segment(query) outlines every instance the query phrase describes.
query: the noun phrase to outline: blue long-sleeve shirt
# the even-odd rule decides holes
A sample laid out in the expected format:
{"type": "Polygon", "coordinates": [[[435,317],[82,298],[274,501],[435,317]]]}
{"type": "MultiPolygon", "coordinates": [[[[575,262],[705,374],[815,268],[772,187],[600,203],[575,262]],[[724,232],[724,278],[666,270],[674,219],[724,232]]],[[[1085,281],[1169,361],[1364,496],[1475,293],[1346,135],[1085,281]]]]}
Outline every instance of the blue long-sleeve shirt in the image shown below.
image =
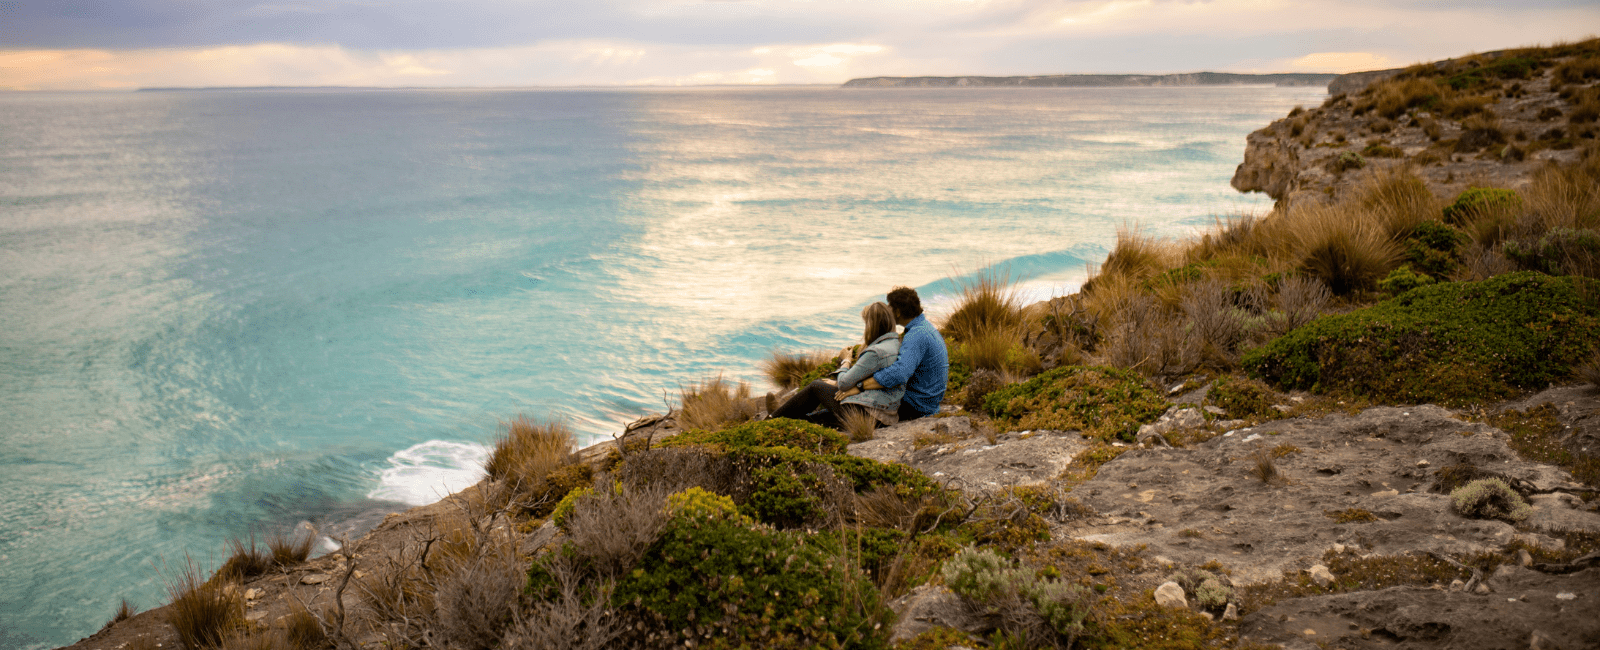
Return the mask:
{"type": "Polygon", "coordinates": [[[918,315],[907,324],[898,359],[890,366],[874,373],[873,378],[884,387],[907,386],[902,400],[926,416],[937,412],[946,389],[948,378],[948,354],[942,337],[923,315],[918,315]]]}

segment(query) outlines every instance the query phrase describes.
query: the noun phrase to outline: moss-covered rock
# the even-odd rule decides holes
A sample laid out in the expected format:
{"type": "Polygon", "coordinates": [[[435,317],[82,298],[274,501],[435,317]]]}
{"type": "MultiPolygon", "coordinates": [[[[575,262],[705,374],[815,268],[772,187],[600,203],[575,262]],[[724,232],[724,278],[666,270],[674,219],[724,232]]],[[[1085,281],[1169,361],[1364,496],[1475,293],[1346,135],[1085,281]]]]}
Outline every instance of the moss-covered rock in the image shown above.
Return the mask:
{"type": "Polygon", "coordinates": [[[1451,492],[1452,505],[1455,511],[1465,517],[1489,519],[1500,519],[1514,523],[1524,521],[1531,513],[1531,509],[1525,501],[1502,480],[1497,478],[1488,478],[1473,481],[1451,492]]]}
{"type": "Polygon", "coordinates": [[[1568,377],[1573,365],[1591,354],[1600,338],[1600,282],[1572,277],[1555,277],[1521,271],[1474,283],[1444,283],[1422,287],[1365,309],[1319,319],[1244,355],[1243,364],[1251,373],[1283,388],[1356,395],[1388,403],[1438,402],[1457,405],[1511,396],[1568,377]]]}
{"type": "Polygon", "coordinates": [[[1140,375],[1123,369],[1093,366],[1070,366],[1047,371],[1025,382],[1008,386],[990,393],[984,400],[984,407],[1004,430],[1044,429],[1055,430],[1078,430],[1095,437],[1132,439],[1139,426],[1154,420],[1166,410],[1168,404],[1159,391],[1140,375]]]}

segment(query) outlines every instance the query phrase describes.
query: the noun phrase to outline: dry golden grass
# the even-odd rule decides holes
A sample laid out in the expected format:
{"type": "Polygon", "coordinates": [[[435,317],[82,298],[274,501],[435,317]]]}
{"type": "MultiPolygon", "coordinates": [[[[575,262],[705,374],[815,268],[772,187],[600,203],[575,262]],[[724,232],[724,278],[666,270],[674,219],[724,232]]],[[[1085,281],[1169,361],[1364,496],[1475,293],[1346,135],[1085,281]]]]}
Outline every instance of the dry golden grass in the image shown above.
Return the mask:
{"type": "Polygon", "coordinates": [[[1438,102],[1446,96],[1447,91],[1431,80],[1417,77],[1416,73],[1423,72],[1419,69],[1406,71],[1389,78],[1375,82],[1362,93],[1363,99],[1357,102],[1356,107],[1358,114],[1371,109],[1383,117],[1393,119],[1405,113],[1408,109],[1427,106],[1438,102]]]}
{"type": "Polygon", "coordinates": [[[107,629],[120,622],[131,618],[138,613],[137,609],[125,598],[121,600],[118,608],[111,619],[106,622],[101,629],[107,629]]]}
{"type": "Polygon", "coordinates": [[[773,350],[767,359],[760,362],[760,368],[773,384],[785,390],[799,387],[800,380],[808,374],[833,358],[832,353],[822,351],[794,354],[773,350]]]}
{"type": "Polygon", "coordinates": [[[1600,228],[1600,149],[1590,148],[1579,163],[1568,166],[1548,166],[1535,173],[1525,193],[1526,204],[1531,213],[1540,216],[1544,228],[1600,228]]]}
{"type": "Polygon", "coordinates": [[[840,420],[846,434],[853,442],[863,442],[873,439],[878,422],[871,414],[859,409],[844,409],[840,420]]]}
{"type": "Polygon", "coordinates": [[[1371,213],[1348,201],[1333,205],[1314,203],[1301,204],[1292,208],[1278,230],[1283,235],[1291,257],[1299,260],[1299,270],[1322,281],[1336,295],[1347,295],[1356,291],[1370,289],[1396,265],[1402,250],[1390,237],[1385,226],[1371,213]]]}
{"type": "Polygon", "coordinates": [[[957,282],[961,294],[954,309],[942,319],[941,332],[959,342],[971,341],[1001,333],[1021,337],[1019,332],[1023,325],[1022,308],[1015,289],[1015,284],[1008,271],[1001,269],[992,269],[978,273],[972,279],[957,282]]]}
{"type": "Polygon", "coordinates": [[[245,539],[235,537],[230,542],[233,551],[213,575],[212,582],[240,582],[264,574],[274,567],[272,556],[268,550],[259,548],[253,532],[245,539]]]}
{"type": "Polygon", "coordinates": [[[1091,285],[1117,278],[1133,280],[1144,280],[1176,267],[1181,263],[1181,250],[1171,241],[1147,235],[1137,228],[1125,225],[1118,228],[1116,245],[1098,271],[1098,275],[1087,284],[1091,285]]]}
{"type": "Polygon", "coordinates": [[[236,586],[219,581],[206,581],[201,579],[201,569],[187,556],[176,576],[169,577],[166,586],[171,601],[167,611],[167,619],[185,647],[191,650],[216,647],[244,621],[243,598],[236,586]]]}
{"type": "Polygon", "coordinates": [[[485,465],[486,472],[491,479],[505,481],[510,485],[531,488],[539,483],[552,471],[571,462],[576,439],[570,428],[563,423],[539,421],[520,414],[508,422],[502,423],[503,434],[485,465]]]}
{"type": "Polygon", "coordinates": [[[328,639],[325,631],[315,616],[303,606],[297,603],[291,606],[291,611],[282,621],[284,638],[292,649],[299,650],[311,650],[327,646],[328,639]]]}
{"type": "Polygon", "coordinates": [[[309,556],[315,541],[315,534],[309,530],[303,533],[279,533],[269,536],[267,543],[274,564],[280,567],[288,567],[304,562],[309,556]]]}
{"type": "Polygon", "coordinates": [[[1399,239],[1406,237],[1420,224],[1427,221],[1438,221],[1442,219],[1443,203],[1412,170],[1404,168],[1385,168],[1370,173],[1355,194],[1361,207],[1390,238],[1399,239]]]}
{"type": "Polygon", "coordinates": [[[750,396],[750,385],[744,382],[733,385],[720,375],[680,390],[681,411],[678,417],[680,425],[685,429],[717,430],[752,419],[758,413],[758,408],[750,396]]]}

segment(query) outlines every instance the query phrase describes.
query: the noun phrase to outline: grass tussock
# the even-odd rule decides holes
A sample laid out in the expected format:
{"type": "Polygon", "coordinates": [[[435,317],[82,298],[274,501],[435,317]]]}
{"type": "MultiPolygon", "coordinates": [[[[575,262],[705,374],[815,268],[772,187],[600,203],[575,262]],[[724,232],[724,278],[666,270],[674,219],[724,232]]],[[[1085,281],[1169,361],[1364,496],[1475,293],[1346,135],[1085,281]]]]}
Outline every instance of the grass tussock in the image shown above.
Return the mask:
{"type": "Polygon", "coordinates": [[[219,647],[230,633],[243,623],[243,598],[236,585],[217,581],[206,581],[201,578],[201,569],[188,557],[176,575],[169,578],[166,585],[171,601],[167,611],[167,620],[187,650],[197,650],[219,647]]]}
{"type": "Polygon", "coordinates": [[[807,353],[791,354],[775,350],[770,353],[769,357],[760,363],[760,368],[772,384],[784,390],[801,387],[803,379],[833,359],[829,352],[821,351],[807,353]]]}
{"type": "Polygon", "coordinates": [[[213,582],[229,582],[238,583],[266,573],[275,567],[271,550],[258,547],[254,532],[246,538],[233,538],[229,543],[232,549],[230,555],[218,569],[212,578],[213,582]]]}
{"type": "Polygon", "coordinates": [[[1284,483],[1285,479],[1276,464],[1276,457],[1271,449],[1260,447],[1251,453],[1249,457],[1250,464],[1249,470],[1252,475],[1263,483],[1270,485],[1284,483]]]}
{"type": "Polygon", "coordinates": [[[752,398],[749,384],[744,382],[734,384],[726,380],[720,375],[680,389],[681,410],[678,417],[680,425],[685,429],[717,430],[751,420],[759,412],[752,398]]]}
{"type": "Polygon", "coordinates": [[[1562,228],[1589,229],[1600,228],[1600,149],[1591,148],[1579,163],[1568,166],[1548,166],[1535,173],[1526,192],[1526,202],[1530,213],[1538,216],[1544,228],[1562,228]]]}
{"type": "Polygon", "coordinates": [[[852,442],[863,442],[873,439],[878,422],[874,416],[864,410],[852,409],[846,409],[840,419],[846,434],[852,442]]]}
{"type": "Polygon", "coordinates": [[[1135,227],[1125,225],[1118,228],[1116,245],[1098,271],[1098,275],[1085,285],[1087,289],[1106,278],[1119,278],[1127,280],[1140,281],[1150,278],[1177,266],[1181,256],[1180,248],[1171,241],[1152,236],[1135,227]]]}
{"type": "Polygon", "coordinates": [[[542,422],[520,415],[502,425],[504,432],[485,466],[488,477],[497,480],[508,480],[514,483],[534,483],[556,468],[569,462],[576,439],[572,431],[564,424],[556,422],[542,422]]]}
{"type": "Polygon", "coordinates": [[[101,629],[108,629],[117,623],[131,618],[139,612],[125,597],[120,602],[120,603],[112,618],[105,623],[101,629]]]}

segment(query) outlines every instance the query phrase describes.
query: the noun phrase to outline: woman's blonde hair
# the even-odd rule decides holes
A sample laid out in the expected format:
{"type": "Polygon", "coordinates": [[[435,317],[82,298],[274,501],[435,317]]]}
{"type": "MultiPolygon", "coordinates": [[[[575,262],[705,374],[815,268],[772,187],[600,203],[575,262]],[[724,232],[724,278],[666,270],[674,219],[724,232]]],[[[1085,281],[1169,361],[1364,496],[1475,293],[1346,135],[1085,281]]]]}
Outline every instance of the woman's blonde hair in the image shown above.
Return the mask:
{"type": "Polygon", "coordinates": [[[875,302],[866,306],[861,313],[865,326],[864,340],[866,345],[870,345],[880,337],[895,330],[896,322],[887,304],[880,302],[875,302]]]}

